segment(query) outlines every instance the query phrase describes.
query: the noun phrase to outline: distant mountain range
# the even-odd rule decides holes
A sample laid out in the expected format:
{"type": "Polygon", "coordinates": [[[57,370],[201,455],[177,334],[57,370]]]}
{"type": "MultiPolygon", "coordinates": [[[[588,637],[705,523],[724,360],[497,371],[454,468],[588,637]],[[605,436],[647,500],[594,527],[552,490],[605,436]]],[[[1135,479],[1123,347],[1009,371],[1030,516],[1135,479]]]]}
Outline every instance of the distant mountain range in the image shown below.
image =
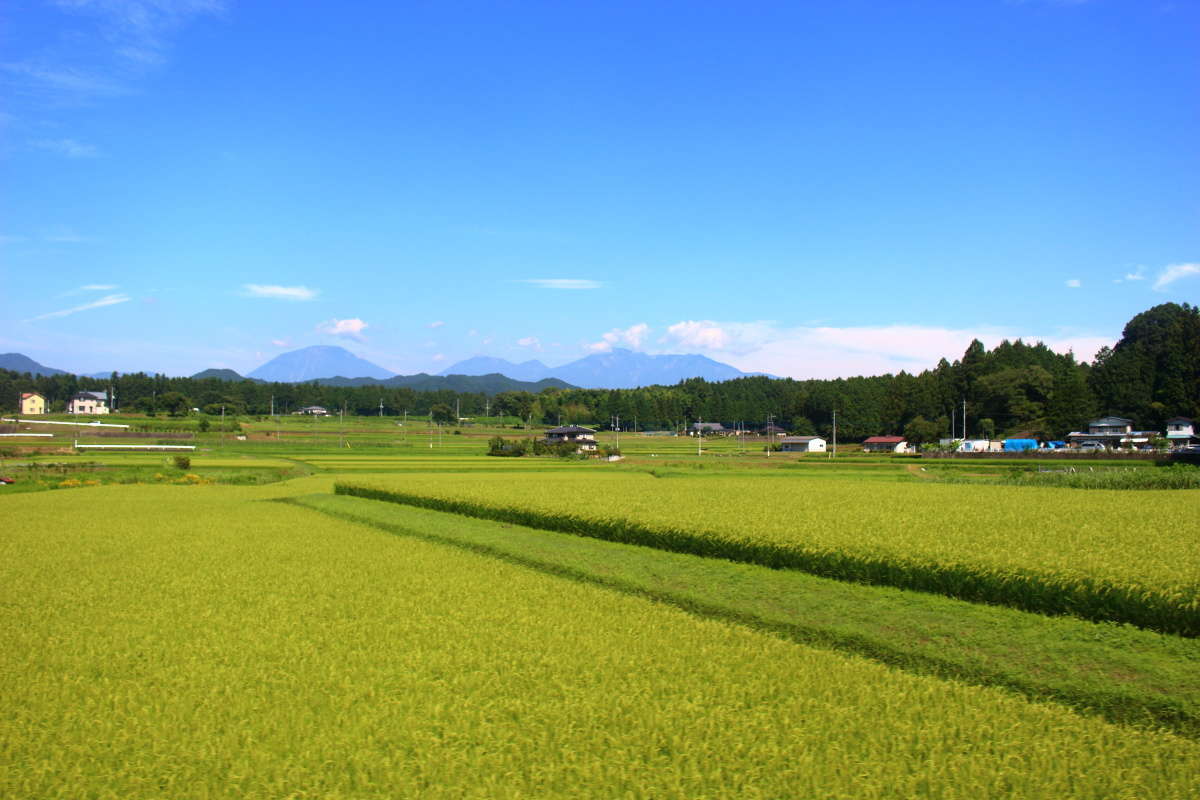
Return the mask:
{"type": "Polygon", "coordinates": [[[38,376],[49,376],[67,373],[63,370],[47,367],[22,354],[16,353],[0,354],[0,369],[4,369],[19,373],[28,373],[38,376]]]}
{"type": "Polygon", "coordinates": [[[493,357],[477,357],[456,363],[439,374],[444,375],[456,374],[471,375],[494,372],[523,380],[532,381],[553,377],[574,385],[587,388],[633,388],[650,385],[671,385],[690,378],[703,378],[709,381],[725,381],[758,373],[745,373],[731,366],[700,355],[650,355],[615,347],[611,352],[590,355],[557,367],[548,367],[538,360],[515,363],[493,357]]]}
{"type": "MultiPolygon", "coordinates": [[[[536,359],[517,363],[498,358],[479,356],[455,364],[437,375],[421,374],[401,376],[357,356],[344,348],[335,346],[313,346],[281,354],[244,376],[231,369],[208,369],[190,376],[195,379],[297,383],[315,381],[324,385],[347,386],[379,385],[383,387],[494,393],[501,391],[522,390],[537,392],[547,387],[620,389],[651,385],[672,385],[690,378],[702,378],[709,381],[723,381],[751,375],[729,365],[698,355],[650,355],[619,348],[606,353],[593,354],[557,367],[549,367],[536,359]]],[[[37,375],[65,374],[64,370],[46,367],[20,353],[0,354],[0,368],[37,375]]],[[[112,373],[103,372],[84,376],[103,379],[112,373]]]]}

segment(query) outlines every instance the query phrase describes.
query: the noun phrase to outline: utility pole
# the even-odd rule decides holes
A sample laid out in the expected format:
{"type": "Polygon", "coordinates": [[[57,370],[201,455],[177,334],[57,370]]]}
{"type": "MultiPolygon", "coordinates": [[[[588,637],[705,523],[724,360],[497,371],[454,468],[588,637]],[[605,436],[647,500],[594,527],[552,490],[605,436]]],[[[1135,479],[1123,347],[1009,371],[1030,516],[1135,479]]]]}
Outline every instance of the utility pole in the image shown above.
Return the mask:
{"type": "Polygon", "coordinates": [[[379,401],[379,417],[383,417],[383,403],[382,396],[379,401]]]}
{"type": "Polygon", "coordinates": [[[703,422],[702,418],[698,420],[697,427],[697,455],[702,456],[703,426],[703,422]]]}
{"type": "Polygon", "coordinates": [[[965,441],[967,437],[966,408],[966,402],[965,397],[962,401],[962,439],[965,441]]]}
{"type": "Polygon", "coordinates": [[[833,433],[832,437],[833,441],[833,458],[836,458],[837,450],[837,422],[836,407],[833,411],[833,433]]]}
{"type": "Polygon", "coordinates": [[[457,427],[461,418],[460,403],[460,398],[456,397],[456,408],[455,421],[457,427]]]}
{"type": "Polygon", "coordinates": [[[614,423],[613,428],[616,433],[616,448],[619,449],[619,434],[620,432],[619,415],[616,415],[614,423]]]}
{"type": "Polygon", "coordinates": [[[339,449],[344,448],[345,444],[344,427],[345,405],[345,401],[343,401],[343,406],[340,412],[339,437],[339,449]]]}
{"type": "Polygon", "coordinates": [[[221,438],[223,442],[225,439],[225,408],[224,403],[221,407],[221,438]]]}
{"type": "Polygon", "coordinates": [[[767,436],[766,456],[769,460],[772,448],[772,439],[773,433],[772,431],[774,415],[768,413],[767,418],[767,426],[765,432],[767,436]]]}
{"type": "Polygon", "coordinates": [[[433,449],[433,428],[432,413],[430,410],[429,417],[429,449],[433,449]]]}

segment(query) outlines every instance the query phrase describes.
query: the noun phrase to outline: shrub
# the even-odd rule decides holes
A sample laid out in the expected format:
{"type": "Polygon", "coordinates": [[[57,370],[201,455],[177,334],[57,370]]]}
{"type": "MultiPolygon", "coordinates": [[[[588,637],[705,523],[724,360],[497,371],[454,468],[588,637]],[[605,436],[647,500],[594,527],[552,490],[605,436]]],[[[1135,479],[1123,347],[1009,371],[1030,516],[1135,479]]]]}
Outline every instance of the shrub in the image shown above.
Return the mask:
{"type": "Polygon", "coordinates": [[[188,470],[191,466],[190,456],[180,454],[173,457],[173,462],[175,467],[181,470],[188,470]]]}

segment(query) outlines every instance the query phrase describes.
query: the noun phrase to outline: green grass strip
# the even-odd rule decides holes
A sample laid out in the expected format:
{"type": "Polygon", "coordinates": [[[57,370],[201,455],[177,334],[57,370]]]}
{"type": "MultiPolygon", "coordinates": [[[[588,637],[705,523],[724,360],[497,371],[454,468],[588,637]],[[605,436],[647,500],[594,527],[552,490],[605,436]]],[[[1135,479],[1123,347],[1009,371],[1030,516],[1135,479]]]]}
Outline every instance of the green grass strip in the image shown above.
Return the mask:
{"type": "Polygon", "coordinates": [[[1049,700],[1123,724],[1162,728],[1200,739],[1200,642],[1112,624],[1098,624],[1066,617],[1054,618],[892,588],[850,584],[800,573],[597,540],[357,498],[315,494],[288,501],[346,520],[484,553],[542,571],[642,595],[706,616],[741,623],[802,643],[861,655],[910,671],[1012,690],[1034,699],[1049,700]]]}
{"type": "Polygon", "coordinates": [[[1195,597],[1172,597],[1153,594],[1136,585],[1117,585],[1097,579],[1061,581],[1050,575],[1024,571],[990,569],[985,566],[894,558],[758,540],[722,538],[709,532],[653,527],[618,517],[602,519],[411,493],[338,481],[334,493],[401,504],[675,552],[755,564],[775,569],[792,569],[839,580],[931,592],[958,599],[1006,606],[1041,614],[1074,616],[1094,621],[1126,623],[1147,629],[1190,637],[1200,636],[1200,616],[1195,597]]]}

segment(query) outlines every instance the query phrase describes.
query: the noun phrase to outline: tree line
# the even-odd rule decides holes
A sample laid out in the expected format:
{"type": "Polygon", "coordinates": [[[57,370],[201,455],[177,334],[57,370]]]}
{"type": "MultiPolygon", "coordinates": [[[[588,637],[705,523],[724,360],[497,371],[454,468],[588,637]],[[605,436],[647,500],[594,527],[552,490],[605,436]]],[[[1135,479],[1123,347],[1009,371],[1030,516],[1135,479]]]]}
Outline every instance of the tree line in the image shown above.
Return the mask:
{"type": "Polygon", "coordinates": [[[793,433],[831,435],[836,411],[838,438],[848,442],[879,434],[902,434],[915,443],[962,435],[988,437],[1023,433],[1042,438],[1059,438],[1102,413],[1133,418],[1136,428],[1160,431],[1171,416],[1200,417],[1200,308],[1167,302],[1134,316],[1113,348],[1103,348],[1089,365],[1038,343],[1005,341],[989,351],[976,339],[956,361],[942,359],[935,368],[914,374],[803,380],[750,377],[715,383],[693,378],[672,386],[652,386],[635,389],[547,389],[541,392],[462,393],[394,388],[220,381],[134,373],[96,379],[64,374],[38,377],[0,370],[0,408],[14,412],[20,391],[43,393],[53,411],[61,410],[78,390],[114,391],[118,410],[183,415],[197,407],[207,414],[256,415],[288,413],[313,404],[355,415],[430,416],[453,422],[455,409],[463,416],[511,416],[536,425],[574,423],[642,430],[679,430],[694,421],[705,421],[762,430],[769,419],[793,433]]]}

